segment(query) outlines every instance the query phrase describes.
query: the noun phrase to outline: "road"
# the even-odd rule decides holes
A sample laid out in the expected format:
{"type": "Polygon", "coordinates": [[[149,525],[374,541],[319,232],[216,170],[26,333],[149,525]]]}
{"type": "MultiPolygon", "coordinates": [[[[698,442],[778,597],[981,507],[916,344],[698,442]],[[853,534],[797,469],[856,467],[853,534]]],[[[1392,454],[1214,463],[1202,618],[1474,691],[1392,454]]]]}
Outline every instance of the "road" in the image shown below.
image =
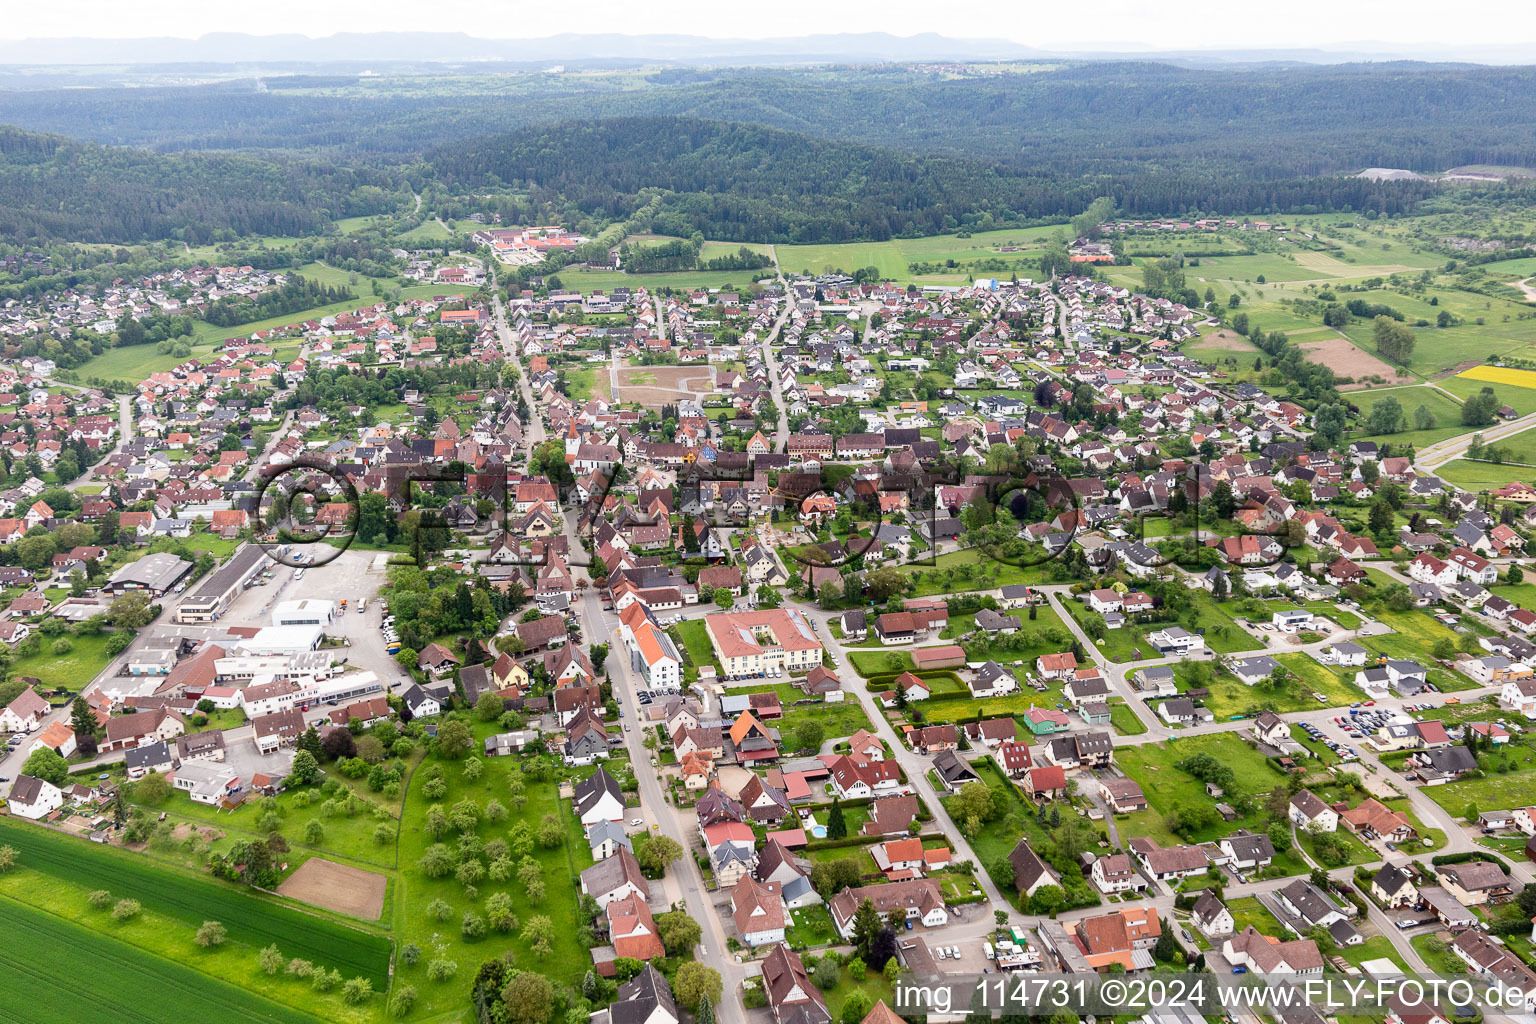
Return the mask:
{"type": "Polygon", "coordinates": [[[757,973],[728,953],[725,927],[692,857],[698,840],[697,819],[691,808],[681,809],[671,804],[662,788],[661,772],[647,769],[655,754],[644,747],[644,735],[654,733],[651,725],[642,725],[641,712],[635,695],[644,685],[630,674],[628,651],[618,633],[618,617],[604,610],[598,592],[589,589],[582,600],[582,615],[590,642],[606,642],[611,650],[603,669],[611,677],[613,694],[623,707],[624,737],[638,783],[643,810],[637,814],[659,833],[675,840],[685,854],[670,865],[661,886],[669,906],[683,906],[703,929],[698,958],[721,972],[724,994],[715,1014],[722,1024],[744,1024],[748,1016],[739,996],[742,980],[757,973]]]}
{"type": "Polygon", "coordinates": [[[519,389],[529,413],[528,422],[524,424],[524,440],[530,452],[545,441],[547,435],[542,414],[536,407],[526,367],[520,361],[516,343],[507,321],[494,265],[490,271],[495,329],[504,354],[508,361],[518,368],[519,389]]]}
{"type": "Polygon", "coordinates": [[[1481,433],[1483,443],[1490,443],[1513,435],[1536,426],[1536,412],[1511,421],[1496,423],[1425,447],[1415,453],[1414,465],[1427,471],[1440,466],[1464,454],[1476,436],[1481,433]]]}
{"type": "Polygon", "coordinates": [[[793,295],[780,267],[775,246],[769,245],[769,253],[774,263],[776,278],[783,291],[783,307],[769,331],[761,341],[761,348],[770,378],[770,389],[777,412],[777,421],[774,437],[774,450],[779,453],[786,452],[789,433],[787,405],[782,386],[782,372],[773,349],[794,305],[793,295]]]}

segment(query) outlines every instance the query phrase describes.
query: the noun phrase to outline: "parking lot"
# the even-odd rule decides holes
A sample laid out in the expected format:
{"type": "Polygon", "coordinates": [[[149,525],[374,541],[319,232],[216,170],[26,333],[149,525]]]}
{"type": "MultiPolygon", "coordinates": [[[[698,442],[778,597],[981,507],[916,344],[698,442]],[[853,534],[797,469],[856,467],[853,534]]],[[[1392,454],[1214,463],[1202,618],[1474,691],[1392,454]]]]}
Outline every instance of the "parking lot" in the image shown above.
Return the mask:
{"type": "Polygon", "coordinates": [[[377,552],[349,549],[327,564],[298,570],[273,562],[270,582],[250,588],[233,602],[217,625],[224,626],[270,626],[273,609],[281,602],[306,599],[340,602],[345,597],[349,607],[326,626],[326,634],[346,638],[351,645],[339,653],[349,666],[376,672],[383,679],[394,684],[405,675],[391,656],[385,652],[380,630],[384,610],[377,591],[387,579],[381,568],[376,570],[377,552]],[[358,612],[359,601],[366,599],[366,610],[358,612]]]}

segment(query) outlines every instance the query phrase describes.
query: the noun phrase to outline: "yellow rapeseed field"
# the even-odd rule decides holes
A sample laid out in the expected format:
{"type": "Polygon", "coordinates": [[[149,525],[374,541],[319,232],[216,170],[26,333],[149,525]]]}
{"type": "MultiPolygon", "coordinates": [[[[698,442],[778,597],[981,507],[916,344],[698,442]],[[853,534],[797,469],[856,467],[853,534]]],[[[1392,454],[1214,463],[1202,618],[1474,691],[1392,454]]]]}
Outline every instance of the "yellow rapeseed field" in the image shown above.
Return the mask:
{"type": "Polygon", "coordinates": [[[1463,378],[1536,390],[1536,371],[1483,365],[1471,369],[1457,375],[1463,378]]]}

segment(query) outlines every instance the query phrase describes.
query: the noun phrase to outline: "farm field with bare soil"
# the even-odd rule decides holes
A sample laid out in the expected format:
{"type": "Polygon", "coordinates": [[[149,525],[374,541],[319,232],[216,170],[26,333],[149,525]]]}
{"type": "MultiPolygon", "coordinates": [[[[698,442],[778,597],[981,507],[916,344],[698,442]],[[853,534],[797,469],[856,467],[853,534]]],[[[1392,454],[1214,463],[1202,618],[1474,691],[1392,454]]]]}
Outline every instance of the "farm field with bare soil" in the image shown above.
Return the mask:
{"type": "Polygon", "coordinates": [[[278,894],[364,920],[375,921],[380,918],[389,880],[383,875],[351,867],[321,858],[310,858],[277,887],[278,894]]]}
{"type": "Polygon", "coordinates": [[[619,402],[638,401],[647,406],[658,406],[676,402],[680,399],[709,393],[712,389],[711,370],[708,366],[643,366],[619,368],[619,402]]]}
{"type": "Polygon", "coordinates": [[[1373,376],[1383,377],[1389,384],[1414,384],[1416,379],[1342,337],[1298,341],[1298,346],[1309,360],[1330,367],[1337,375],[1355,378],[1358,383],[1342,386],[1340,390],[1357,389],[1376,386],[1362,379],[1373,376]]]}

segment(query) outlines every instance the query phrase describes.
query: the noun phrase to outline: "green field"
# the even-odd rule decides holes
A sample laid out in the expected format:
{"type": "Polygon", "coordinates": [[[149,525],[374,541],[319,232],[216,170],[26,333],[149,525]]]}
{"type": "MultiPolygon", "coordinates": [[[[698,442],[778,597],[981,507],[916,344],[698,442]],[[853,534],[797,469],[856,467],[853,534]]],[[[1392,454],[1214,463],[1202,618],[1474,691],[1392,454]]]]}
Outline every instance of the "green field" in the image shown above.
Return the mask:
{"type": "MultiPolygon", "coordinates": [[[[0,925],[7,938],[0,950],[0,967],[8,981],[0,990],[0,1019],[31,1024],[72,1024],[87,1019],[155,1024],[182,1024],[199,1021],[263,1024],[315,1024],[322,1019],[272,1001],[176,961],[159,956],[8,899],[0,900],[0,925]]],[[[230,959],[242,955],[241,950],[228,949],[202,955],[230,959]]],[[[187,957],[197,957],[201,952],[189,940],[187,957]]]]}
{"type": "MultiPolygon", "coordinates": [[[[416,986],[422,996],[421,1017],[463,1013],[467,988],[479,963],[506,950],[515,954],[519,966],[548,975],[555,984],[578,984],[591,961],[578,936],[576,873],[593,863],[589,848],[567,806],[562,805],[555,782],[526,781],[526,804],[499,826],[482,819],[473,831],[484,842],[506,835],[511,823],[522,822],[535,829],[546,814],[553,814],[565,827],[565,840],[553,848],[537,846],[529,854],[540,866],[546,891],[543,899],[535,902],[515,879],[499,883],[485,876],[473,898],[452,875],[431,879],[418,865],[433,840],[424,823],[432,801],[422,793],[425,767],[443,763],[448,793],[439,801],[445,810],[466,798],[483,808],[493,797],[508,805],[508,758],[486,759],[482,776],[472,782],[463,777],[462,762],[441,762],[430,756],[414,774],[404,804],[400,843],[400,870],[394,875],[397,892],[395,926],[400,941],[415,943],[427,952],[440,945],[444,957],[459,964],[455,981],[439,985],[426,979],[423,964],[397,973],[397,977],[416,986]],[[524,924],[537,915],[548,915],[554,927],[548,956],[538,958],[518,930],[506,935],[492,930],[480,941],[466,941],[458,925],[465,912],[484,913],[486,900],[497,891],[511,895],[514,915],[524,924]],[[439,898],[452,908],[448,921],[440,923],[426,911],[439,898]]],[[[476,743],[495,730],[494,724],[476,723],[476,743]]],[[[442,841],[452,849],[458,840],[455,833],[446,833],[442,841]]]]}
{"type": "Polygon", "coordinates": [[[1465,490],[1476,492],[1496,489],[1512,482],[1536,482],[1536,470],[1528,466],[1497,465],[1483,462],[1476,462],[1458,458],[1435,468],[1434,475],[1465,490]]]}
{"type": "Polygon", "coordinates": [[[1466,398],[1481,391],[1482,387],[1492,387],[1499,401],[1515,409],[1522,416],[1536,412],[1536,389],[1520,387],[1507,384],[1476,380],[1468,377],[1452,376],[1436,382],[1440,387],[1462,398],[1466,398]]]}
{"type": "Polygon", "coordinates": [[[1435,388],[1421,385],[1409,387],[1375,389],[1348,396],[1362,411],[1358,434],[1350,433],[1346,440],[1369,440],[1396,445],[1410,444],[1420,448],[1466,433],[1469,429],[1461,424],[1459,404],[1435,388]],[[1388,397],[1396,399],[1402,409],[1406,423],[1410,429],[1393,434],[1373,435],[1366,433],[1366,421],[1376,403],[1388,397]],[[1413,429],[1415,411],[1422,405],[1435,417],[1435,426],[1426,430],[1413,429]]]}
{"type": "Polygon", "coordinates": [[[879,269],[881,277],[904,281],[913,277],[908,268],[912,262],[941,262],[952,259],[958,264],[952,272],[919,279],[963,281],[966,273],[965,263],[988,258],[1019,260],[1031,254],[1023,252],[1005,253],[998,251],[1000,246],[1011,245],[1037,248],[1055,233],[1064,229],[1060,224],[1042,227],[977,232],[968,238],[946,235],[876,242],[808,245],[780,245],[776,247],[780,264],[786,273],[804,270],[816,275],[828,269],[850,273],[859,268],[873,266],[879,269]]]}
{"type": "MultiPolygon", "coordinates": [[[[1150,806],[1148,812],[1132,815],[1118,826],[1122,840],[1148,835],[1164,846],[1186,842],[1168,830],[1164,818],[1177,807],[1209,807],[1212,801],[1205,793],[1204,784],[1175,766],[1179,762],[1198,753],[1206,753],[1235,770],[1239,791],[1260,796],[1285,780],[1256,749],[1230,733],[1216,733],[1187,738],[1175,738],[1160,745],[1148,744],[1116,748],[1116,761],[1123,772],[1140,784],[1150,806]]],[[[1193,842],[1211,841],[1242,828],[1261,833],[1267,826],[1268,814],[1260,802],[1254,813],[1229,823],[1219,819],[1194,833],[1193,842]]],[[[1232,803],[1230,792],[1223,800],[1232,803]]]]}
{"type": "Polygon", "coordinates": [[[148,858],[0,818],[0,841],[19,850],[21,863],[44,874],[109,890],[117,897],[133,897],[148,910],[196,927],[209,918],[223,922],[232,940],[257,948],[276,942],[287,956],[298,956],[339,969],[345,977],[362,976],[370,978],[379,992],[387,986],[390,942],[383,934],[359,929],[248,890],[151,863],[148,858]]]}
{"type": "Polygon", "coordinates": [[[35,676],[46,686],[52,688],[64,687],[74,690],[81,689],[105,668],[111,659],[105,650],[108,633],[68,638],[73,646],[69,654],[59,655],[51,650],[52,640],[42,637],[42,650],[36,654],[15,660],[9,669],[14,676],[35,676]]]}
{"type": "Polygon", "coordinates": [[[772,267],[753,270],[715,271],[704,270],[637,274],[631,274],[616,270],[591,270],[569,267],[560,270],[557,275],[563,288],[584,293],[600,290],[606,291],[618,287],[644,287],[652,293],[664,288],[688,290],[700,288],[711,289],[749,289],[755,279],[774,276],[772,267]]]}

